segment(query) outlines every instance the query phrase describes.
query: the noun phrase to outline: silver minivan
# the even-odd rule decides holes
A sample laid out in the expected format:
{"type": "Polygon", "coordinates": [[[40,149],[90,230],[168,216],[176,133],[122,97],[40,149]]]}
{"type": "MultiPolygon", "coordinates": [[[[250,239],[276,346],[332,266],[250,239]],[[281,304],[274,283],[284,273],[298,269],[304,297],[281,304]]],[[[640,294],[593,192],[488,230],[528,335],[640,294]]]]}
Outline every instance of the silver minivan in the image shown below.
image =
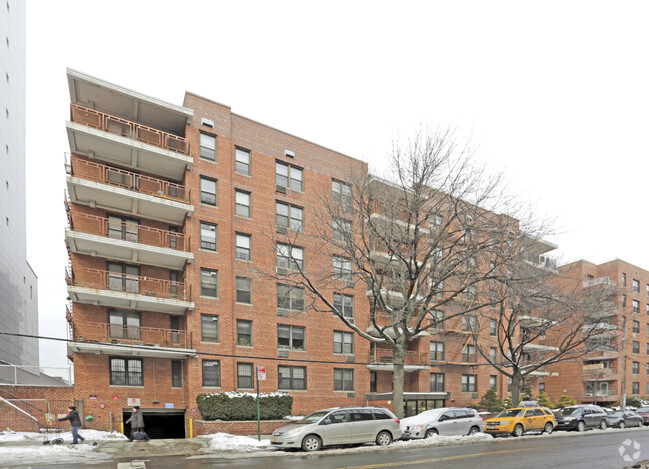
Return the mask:
{"type": "Polygon", "coordinates": [[[398,418],[390,411],[382,407],[353,406],[355,407],[339,407],[317,411],[292,424],[278,428],[272,433],[271,444],[281,448],[301,448],[306,451],[316,451],[325,446],[353,444],[360,444],[370,442],[383,446],[391,444],[393,440],[399,439],[402,434],[398,418]]]}
{"type": "Polygon", "coordinates": [[[428,438],[434,435],[470,435],[480,432],[484,432],[484,421],[473,408],[438,408],[424,411],[417,415],[402,419],[400,423],[404,439],[419,438],[428,438]]]}

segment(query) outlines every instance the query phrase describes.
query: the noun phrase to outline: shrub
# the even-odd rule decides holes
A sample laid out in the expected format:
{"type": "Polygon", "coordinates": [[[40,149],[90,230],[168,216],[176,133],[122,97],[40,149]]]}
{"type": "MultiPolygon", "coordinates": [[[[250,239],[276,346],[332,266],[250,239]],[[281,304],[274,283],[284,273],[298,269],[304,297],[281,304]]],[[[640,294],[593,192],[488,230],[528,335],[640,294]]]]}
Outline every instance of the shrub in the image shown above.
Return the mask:
{"type": "Polygon", "coordinates": [[[497,413],[503,410],[504,406],[503,402],[499,399],[498,399],[496,391],[493,389],[489,389],[484,395],[481,400],[479,404],[478,403],[479,408],[483,409],[488,412],[493,413],[497,413]]]}
{"type": "Polygon", "coordinates": [[[637,408],[642,407],[642,401],[638,398],[630,396],[632,397],[626,397],[626,406],[629,407],[635,407],[637,408]]]}
{"type": "Polygon", "coordinates": [[[546,407],[550,409],[554,409],[555,405],[545,392],[541,392],[538,397],[537,401],[538,401],[539,406],[546,407]]]}
{"type": "Polygon", "coordinates": [[[572,406],[576,404],[576,400],[571,397],[567,395],[562,395],[559,399],[556,404],[556,408],[562,408],[572,406]]]}
{"type": "MultiPolygon", "coordinates": [[[[199,394],[196,399],[197,405],[203,420],[224,420],[228,421],[257,420],[257,410],[256,395],[249,393],[215,393],[211,394],[199,394]]],[[[260,420],[272,420],[281,419],[287,415],[291,415],[293,398],[290,394],[278,393],[265,394],[260,395],[260,420]]]]}

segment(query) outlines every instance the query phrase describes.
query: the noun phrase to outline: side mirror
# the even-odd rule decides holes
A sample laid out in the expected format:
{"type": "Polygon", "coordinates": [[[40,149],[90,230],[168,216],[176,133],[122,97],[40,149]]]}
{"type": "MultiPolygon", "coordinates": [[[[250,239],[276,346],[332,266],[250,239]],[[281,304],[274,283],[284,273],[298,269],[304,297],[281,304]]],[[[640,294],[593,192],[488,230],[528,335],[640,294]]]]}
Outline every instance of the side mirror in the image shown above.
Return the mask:
{"type": "Polygon", "coordinates": [[[323,419],[320,424],[322,425],[326,425],[331,424],[331,420],[328,416],[327,418],[323,419]]]}
{"type": "Polygon", "coordinates": [[[441,422],[446,420],[449,418],[445,415],[443,415],[439,417],[438,421],[441,422]]]}

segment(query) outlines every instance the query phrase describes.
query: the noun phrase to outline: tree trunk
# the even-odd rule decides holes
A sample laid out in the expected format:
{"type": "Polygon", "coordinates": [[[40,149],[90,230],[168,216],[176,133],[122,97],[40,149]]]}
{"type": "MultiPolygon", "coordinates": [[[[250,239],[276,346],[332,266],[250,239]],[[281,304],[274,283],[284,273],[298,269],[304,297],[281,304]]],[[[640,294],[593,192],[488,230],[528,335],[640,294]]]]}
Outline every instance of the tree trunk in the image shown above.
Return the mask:
{"type": "Polygon", "coordinates": [[[517,407],[519,404],[520,394],[520,390],[521,376],[518,372],[514,372],[512,377],[511,390],[511,407],[517,407]]]}
{"type": "Polygon", "coordinates": [[[393,364],[394,368],[393,373],[393,411],[400,420],[404,415],[404,380],[405,346],[400,344],[397,347],[393,348],[393,364]]]}

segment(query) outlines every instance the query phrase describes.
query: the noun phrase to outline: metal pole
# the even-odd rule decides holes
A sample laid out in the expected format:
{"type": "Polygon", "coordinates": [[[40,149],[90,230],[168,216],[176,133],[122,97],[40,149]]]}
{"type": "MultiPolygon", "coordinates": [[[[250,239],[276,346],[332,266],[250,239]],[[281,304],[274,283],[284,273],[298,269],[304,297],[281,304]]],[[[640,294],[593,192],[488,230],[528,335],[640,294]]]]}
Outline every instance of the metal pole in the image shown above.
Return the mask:
{"type": "Polygon", "coordinates": [[[257,410],[258,430],[258,441],[260,441],[260,402],[259,381],[259,370],[257,366],[256,369],[256,375],[257,395],[257,410]]]}
{"type": "Polygon", "coordinates": [[[621,411],[624,412],[626,408],[626,350],[627,330],[627,326],[626,317],[624,316],[622,317],[623,331],[621,357],[621,388],[622,394],[620,403],[621,411]]]}

